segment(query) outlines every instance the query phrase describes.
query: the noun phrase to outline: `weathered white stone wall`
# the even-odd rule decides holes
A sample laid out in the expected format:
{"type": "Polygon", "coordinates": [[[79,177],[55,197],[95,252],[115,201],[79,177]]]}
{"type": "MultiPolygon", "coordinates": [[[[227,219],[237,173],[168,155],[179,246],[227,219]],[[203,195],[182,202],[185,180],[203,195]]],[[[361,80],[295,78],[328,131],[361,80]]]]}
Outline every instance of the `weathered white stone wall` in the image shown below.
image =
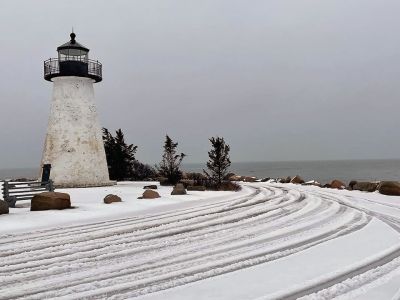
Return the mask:
{"type": "Polygon", "coordinates": [[[42,165],[48,163],[52,165],[50,177],[58,187],[77,187],[111,185],[109,177],[101,129],[98,118],[94,101],[93,79],[88,78],[69,76],[62,77],[57,77],[53,79],[53,94],[50,115],[42,160],[42,165]]]}

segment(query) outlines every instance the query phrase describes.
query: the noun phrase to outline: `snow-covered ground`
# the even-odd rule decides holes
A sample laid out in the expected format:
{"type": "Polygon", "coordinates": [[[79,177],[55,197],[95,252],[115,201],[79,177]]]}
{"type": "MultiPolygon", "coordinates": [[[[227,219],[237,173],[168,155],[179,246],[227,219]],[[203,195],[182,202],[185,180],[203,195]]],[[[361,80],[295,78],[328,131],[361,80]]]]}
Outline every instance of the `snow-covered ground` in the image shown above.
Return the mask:
{"type": "Polygon", "coordinates": [[[71,196],[74,209],[60,211],[30,212],[27,203],[21,203],[22,208],[11,209],[10,215],[0,216],[0,299],[45,299],[49,298],[72,299],[124,299],[137,297],[141,299],[340,299],[400,299],[400,197],[389,197],[374,193],[351,192],[288,184],[246,183],[240,192],[190,192],[184,196],[170,196],[171,187],[159,187],[161,198],[151,200],[137,199],[146,183],[122,183],[115,187],[66,190],[71,196]],[[109,192],[121,196],[124,203],[103,204],[102,200],[109,192]]]}
{"type": "Polygon", "coordinates": [[[130,218],[136,216],[147,214],[154,214],[168,210],[179,209],[195,205],[199,202],[194,200],[212,200],[228,197],[236,194],[232,192],[199,192],[193,191],[184,196],[171,196],[172,187],[158,186],[157,192],[160,194],[161,198],[149,200],[150,199],[136,199],[144,193],[143,187],[147,185],[153,185],[155,182],[120,182],[117,186],[113,186],[94,188],[70,189],[57,189],[57,192],[65,192],[70,194],[73,209],[57,211],[42,211],[30,212],[30,201],[21,201],[17,202],[17,208],[10,208],[10,214],[1,223],[0,234],[21,232],[63,226],[84,224],[121,218],[130,218]],[[114,194],[120,196],[124,202],[107,205],[103,203],[103,198],[109,194],[114,194]]]}

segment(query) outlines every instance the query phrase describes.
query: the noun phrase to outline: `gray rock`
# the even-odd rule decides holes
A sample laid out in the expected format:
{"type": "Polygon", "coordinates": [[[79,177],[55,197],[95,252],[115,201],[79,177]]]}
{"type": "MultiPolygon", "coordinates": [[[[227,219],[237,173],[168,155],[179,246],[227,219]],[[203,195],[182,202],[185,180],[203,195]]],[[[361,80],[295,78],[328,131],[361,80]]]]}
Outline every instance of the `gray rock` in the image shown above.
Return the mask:
{"type": "Polygon", "coordinates": [[[375,182],[356,182],[352,187],[353,190],[356,190],[368,192],[373,192],[377,190],[379,184],[375,182]]]}
{"type": "Polygon", "coordinates": [[[349,183],[348,188],[351,190],[353,190],[354,185],[357,184],[357,181],[353,180],[352,179],[349,183]]]}
{"type": "Polygon", "coordinates": [[[187,193],[185,188],[183,184],[181,183],[179,183],[173,188],[173,192],[172,190],[171,195],[185,195],[187,193]]]}

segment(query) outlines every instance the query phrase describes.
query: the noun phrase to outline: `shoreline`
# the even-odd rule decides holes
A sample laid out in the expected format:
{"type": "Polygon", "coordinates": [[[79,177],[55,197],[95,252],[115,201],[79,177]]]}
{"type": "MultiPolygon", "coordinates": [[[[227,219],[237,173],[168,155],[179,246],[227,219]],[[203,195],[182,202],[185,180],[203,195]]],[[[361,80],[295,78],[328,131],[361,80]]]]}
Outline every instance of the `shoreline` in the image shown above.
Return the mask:
{"type": "MultiPolygon", "coordinates": [[[[289,176],[301,175],[305,181],[312,180],[316,180],[322,183],[326,183],[336,179],[338,179],[348,183],[352,180],[363,181],[400,181],[400,159],[374,159],[372,160],[338,160],[316,161],[295,161],[271,162],[267,161],[263,162],[233,162],[229,170],[232,173],[260,178],[285,178],[289,176]]],[[[30,168],[0,168],[0,180],[20,178],[38,178],[40,171],[40,167],[30,168]]],[[[187,163],[182,165],[183,172],[193,172],[202,173],[206,163],[187,163]]]]}

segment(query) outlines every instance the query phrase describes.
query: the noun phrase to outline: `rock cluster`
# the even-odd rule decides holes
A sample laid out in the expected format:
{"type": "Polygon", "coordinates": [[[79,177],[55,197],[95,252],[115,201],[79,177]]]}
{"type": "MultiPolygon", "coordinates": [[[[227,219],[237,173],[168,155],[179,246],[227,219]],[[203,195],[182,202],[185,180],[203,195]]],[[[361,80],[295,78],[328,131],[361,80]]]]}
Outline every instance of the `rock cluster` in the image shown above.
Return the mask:
{"type": "Polygon", "coordinates": [[[233,175],[228,178],[229,181],[234,181],[251,182],[255,182],[257,181],[257,177],[251,176],[243,176],[237,175],[233,175]]]}
{"type": "MultiPolygon", "coordinates": [[[[339,189],[356,190],[366,192],[373,192],[377,191],[380,193],[385,195],[400,196],[400,182],[390,181],[373,182],[363,181],[357,181],[353,180],[347,185],[343,182],[337,179],[333,180],[329,183],[322,186],[319,182],[313,180],[305,182],[299,175],[294,176],[289,182],[295,184],[309,185],[313,185],[325,188],[339,189]]],[[[287,179],[278,179],[274,180],[269,178],[261,181],[270,181],[282,183],[287,183],[287,179]]]]}

